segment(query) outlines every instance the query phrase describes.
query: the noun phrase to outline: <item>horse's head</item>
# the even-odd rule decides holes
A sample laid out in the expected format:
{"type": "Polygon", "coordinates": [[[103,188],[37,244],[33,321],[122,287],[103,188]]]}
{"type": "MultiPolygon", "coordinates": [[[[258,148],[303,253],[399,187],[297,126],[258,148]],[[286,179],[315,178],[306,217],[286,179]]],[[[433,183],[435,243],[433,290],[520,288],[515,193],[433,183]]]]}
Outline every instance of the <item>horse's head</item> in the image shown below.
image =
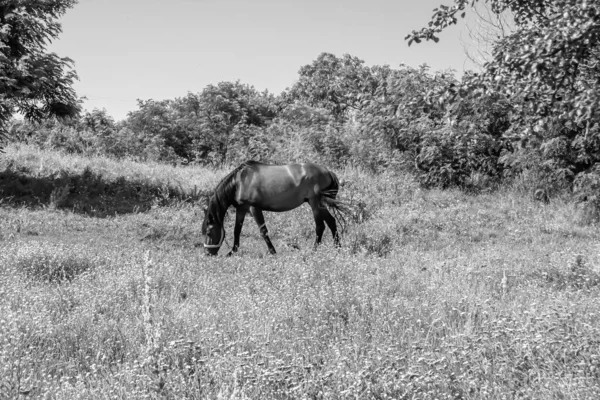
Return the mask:
{"type": "Polygon", "coordinates": [[[204,220],[202,224],[202,235],[204,238],[204,244],[205,254],[210,255],[217,255],[220,248],[225,237],[225,233],[224,228],[222,222],[217,221],[215,217],[205,209],[205,215],[204,220]]]}

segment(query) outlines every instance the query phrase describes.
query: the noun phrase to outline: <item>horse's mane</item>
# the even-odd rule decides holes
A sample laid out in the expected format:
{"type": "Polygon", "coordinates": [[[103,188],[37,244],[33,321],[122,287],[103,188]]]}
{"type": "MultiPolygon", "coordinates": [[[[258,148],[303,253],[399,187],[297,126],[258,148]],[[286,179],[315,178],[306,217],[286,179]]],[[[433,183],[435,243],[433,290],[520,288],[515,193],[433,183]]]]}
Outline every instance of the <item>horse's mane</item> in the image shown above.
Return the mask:
{"type": "MultiPolygon", "coordinates": [[[[235,178],[238,172],[246,168],[254,168],[262,163],[252,160],[248,160],[239,165],[225,176],[217,185],[212,196],[210,198],[209,204],[214,202],[220,211],[225,211],[234,201],[237,182],[235,178]]],[[[213,212],[213,218],[217,221],[219,220],[219,216],[213,212]]]]}

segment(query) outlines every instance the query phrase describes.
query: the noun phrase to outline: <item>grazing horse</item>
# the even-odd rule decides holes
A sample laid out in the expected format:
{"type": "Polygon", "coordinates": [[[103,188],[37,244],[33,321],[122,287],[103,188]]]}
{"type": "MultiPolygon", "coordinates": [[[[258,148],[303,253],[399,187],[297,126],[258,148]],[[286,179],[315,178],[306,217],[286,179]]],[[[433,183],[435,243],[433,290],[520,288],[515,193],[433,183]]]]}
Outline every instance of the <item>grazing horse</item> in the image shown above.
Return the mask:
{"type": "Polygon", "coordinates": [[[209,200],[202,226],[202,232],[206,254],[213,255],[217,254],[225,238],[225,233],[223,220],[229,207],[233,205],[236,209],[236,218],[234,232],[234,242],[230,255],[238,250],[241,231],[246,214],[250,212],[255,220],[271,254],[276,254],[275,249],[269,237],[262,211],[282,212],[292,210],[307,202],[312,210],[316,226],[316,235],[315,248],[321,241],[326,223],[332,232],[335,244],[339,247],[339,239],[336,222],[328,208],[338,211],[344,210],[336,197],[340,185],[334,173],[321,166],[310,163],[282,165],[269,165],[250,160],[237,167],[221,180],[209,200]]]}

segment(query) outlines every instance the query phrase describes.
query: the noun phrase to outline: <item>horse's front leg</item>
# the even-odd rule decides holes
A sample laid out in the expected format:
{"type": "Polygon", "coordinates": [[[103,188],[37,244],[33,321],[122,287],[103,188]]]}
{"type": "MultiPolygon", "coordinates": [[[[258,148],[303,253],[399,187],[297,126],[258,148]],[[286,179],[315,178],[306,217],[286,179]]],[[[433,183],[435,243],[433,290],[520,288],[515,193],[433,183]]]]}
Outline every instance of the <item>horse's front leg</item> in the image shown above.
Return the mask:
{"type": "Polygon", "coordinates": [[[234,241],[232,249],[228,254],[230,257],[234,253],[238,251],[239,247],[240,237],[244,221],[247,211],[248,210],[242,207],[238,207],[236,210],[236,220],[234,230],[234,241]]]}
{"type": "Polygon", "coordinates": [[[268,235],[268,231],[265,223],[264,216],[261,210],[251,206],[250,210],[259,228],[261,235],[265,241],[269,250],[270,254],[276,254],[275,249],[268,235]]]}

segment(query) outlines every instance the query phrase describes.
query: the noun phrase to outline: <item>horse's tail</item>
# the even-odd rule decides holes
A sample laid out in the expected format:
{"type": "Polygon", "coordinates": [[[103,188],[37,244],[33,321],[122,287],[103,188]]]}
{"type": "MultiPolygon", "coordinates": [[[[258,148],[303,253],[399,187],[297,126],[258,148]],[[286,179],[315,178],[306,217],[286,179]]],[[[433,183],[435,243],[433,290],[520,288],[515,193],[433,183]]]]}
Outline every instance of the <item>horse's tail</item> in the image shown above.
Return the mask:
{"type": "Polygon", "coordinates": [[[330,176],[332,181],[328,187],[322,191],[322,195],[323,203],[328,210],[329,210],[340,225],[340,230],[342,234],[344,233],[347,225],[345,216],[351,214],[351,210],[348,204],[341,200],[337,199],[340,183],[335,173],[329,171],[330,176]]]}
{"type": "Polygon", "coordinates": [[[335,200],[337,196],[337,194],[339,190],[339,181],[335,173],[328,171],[329,174],[331,178],[331,182],[329,186],[322,191],[323,196],[326,198],[335,200]]]}

